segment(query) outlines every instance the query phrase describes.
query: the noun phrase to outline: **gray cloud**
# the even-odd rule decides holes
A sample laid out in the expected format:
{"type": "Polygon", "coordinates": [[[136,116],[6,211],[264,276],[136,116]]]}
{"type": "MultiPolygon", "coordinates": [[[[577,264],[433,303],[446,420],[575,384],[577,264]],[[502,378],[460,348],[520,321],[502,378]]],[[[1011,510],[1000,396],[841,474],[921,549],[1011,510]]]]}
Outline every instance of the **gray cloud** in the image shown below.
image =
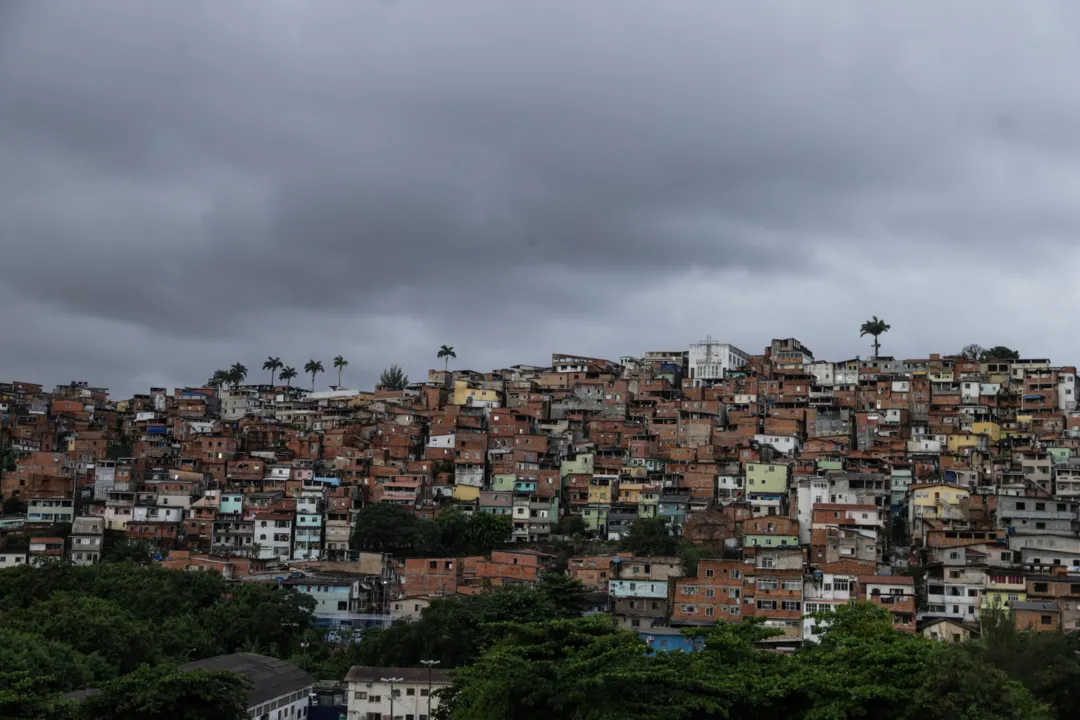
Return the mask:
{"type": "Polygon", "coordinates": [[[546,2],[491,0],[285,3],[247,2],[142,3],[132,0],[89,4],[16,2],[0,4],[0,301],[2,373],[51,383],[79,377],[132,393],[148,383],[200,382],[215,368],[241,359],[253,368],[271,353],[299,366],[309,357],[349,356],[351,382],[369,384],[382,366],[400,361],[416,376],[434,363],[434,347],[455,343],[463,366],[543,361],[554,350],[613,356],[720,335],[756,352],[773,336],[796,334],[821,355],[838,358],[867,352],[855,329],[865,314],[885,315],[893,325],[885,350],[911,356],[954,349],[967,342],[1008,343],[1067,363],[1080,349],[1063,329],[1074,293],[1068,271],[1077,257],[1080,93],[1067,72],[1080,58],[1074,35],[1078,11],[1071,3],[952,2],[857,5],[848,3],[546,2]]]}

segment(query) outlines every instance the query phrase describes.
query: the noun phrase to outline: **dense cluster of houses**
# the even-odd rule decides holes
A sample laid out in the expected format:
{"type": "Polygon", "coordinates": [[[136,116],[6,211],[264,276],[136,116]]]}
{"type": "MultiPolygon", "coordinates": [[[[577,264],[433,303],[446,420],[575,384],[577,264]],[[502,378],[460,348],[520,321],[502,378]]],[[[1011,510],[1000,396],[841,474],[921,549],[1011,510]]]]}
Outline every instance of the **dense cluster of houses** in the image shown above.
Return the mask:
{"type": "Polygon", "coordinates": [[[66,557],[76,564],[100,561],[104,539],[118,535],[152,542],[166,563],[190,569],[213,569],[233,578],[293,583],[316,596],[326,619],[415,617],[432,598],[510,582],[531,582],[555,565],[551,540],[618,542],[639,519],[663,519],[669,532],[701,549],[699,562],[607,551],[570,559],[568,571],[595,591],[596,605],[661,649],[684,644],[678,628],[756,616],[779,630],[778,647],[815,638],[818,613],[861,598],[889,609],[898,628],[952,641],[977,632],[983,611],[1006,612],[1021,627],[1059,631],[1080,628],[1080,416],[1075,370],[1042,359],[890,358],[820,361],[797,339],[775,339],[758,355],[709,338],[688,348],[610,360],[555,353],[549,366],[516,366],[491,372],[439,370],[402,389],[308,391],[279,385],[156,389],[120,402],[82,382],[47,390],[27,382],[0,383],[0,440],[15,464],[0,477],[6,512],[0,519],[0,567],[66,557]],[[513,546],[484,557],[396,558],[352,551],[349,538],[357,511],[369,503],[395,503],[429,519],[448,507],[510,517],[513,546]]]}

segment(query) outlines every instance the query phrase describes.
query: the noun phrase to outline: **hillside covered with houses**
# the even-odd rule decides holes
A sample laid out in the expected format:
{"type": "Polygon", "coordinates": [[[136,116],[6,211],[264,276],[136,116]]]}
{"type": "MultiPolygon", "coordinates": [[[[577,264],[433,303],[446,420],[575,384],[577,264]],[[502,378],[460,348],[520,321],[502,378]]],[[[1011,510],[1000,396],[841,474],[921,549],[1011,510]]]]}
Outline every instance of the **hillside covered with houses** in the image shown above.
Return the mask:
{"type": "MultiPolygon", "coordinates": [[[[341,676],[350,664],[451,669],[479,661],[482,642],[433,646],[424,639],[451,609],[478,617],[528,620],[483,597],[532,588],[554,601],[534,618],[545,622],[599,613],[654,655],[705,650],[716,626],[746,623],[752,646],[786,655],[821,642],[837,612],[874,605],[897,633],[939,641],[977,641],[987,626],[1062,636],[1080,628],[1080,415],[1075,368],[997,348],[912,359],[885,357],[825,362],[795,338],[774,339],[757,355],[710,339],[679,349],[610,360],[556,352],[547,366],[520,365],[488,372],[450,369],[453,347],[439,349],[444,366],[416,383],[392,366],[372,391],[343,388],[344,357],[334,360],[338,383],[323,391],[292,386],[295,371],[268,357],[266,384],[252,382],[239,362],[201,386],[156,389],[121,400],[83,381],[48,389],[26,381],[0,383],[0,492],[0,568],[94,565],[137,561],[171,571],[211,572],[225,581],[287,590],[306,607],[323,643],[351,648],[322,666],[341,676]],[[561,591],[560,575],[575,584],[561,591]]],[[[280,653],[309,665],[309,645],[284,639],[280,653]]],[[[308,363],[313,388],[322,363],[308,363]]],[[[244,649],[240,640],[216,651],[244,649]]]]}

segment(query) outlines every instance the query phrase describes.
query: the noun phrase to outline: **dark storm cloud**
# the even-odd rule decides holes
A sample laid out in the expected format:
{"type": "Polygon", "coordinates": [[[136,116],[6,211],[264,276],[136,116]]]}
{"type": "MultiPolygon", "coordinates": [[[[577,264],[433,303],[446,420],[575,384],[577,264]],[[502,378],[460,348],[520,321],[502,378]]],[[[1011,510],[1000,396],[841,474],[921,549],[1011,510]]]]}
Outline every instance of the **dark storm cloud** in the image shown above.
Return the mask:
{"type": "MultiPolygon", "coordinates": [[[[831,3],[401,1],[389,2],[4,3],[0,32],[0,294],[15,311],[0,318],[0,331],[22,339],[0,355],[2,370],[24,377],[67,373],[87,346],[84,378],[132,391],[135,377],[161,382],[199,382],[213,367],[297,348],[305,356],[351,355],[360,383],[394,360],[422,372],[432,346],[451,341],[473,368],[505,362],[541,362],[554,349],[614,355],[726,333],[755,352],[773,335],[796,334],[827,356],[862,351],[848,326],[867,311],[890,317],[901,351],[916,354],[962,344],[1005,326],[1027,326],[1016,306],[963,337],[941,322],[925,327],[905,286],[920,278],[948,299],[960,283],[1000,263],[1017,243],[1071,260],[1076,232],[1080,95],[1067,71],[1080,59],[1075,9],[1065,3],[831,3]],[[890,282],[865,282],[886,266],[890,282]]],[[[1051,278],[1028,273],[1004,281],[1036,285],[1051,278]]],[[[1063,339],[1046,350],[1080,351],[1063,339]]]]}

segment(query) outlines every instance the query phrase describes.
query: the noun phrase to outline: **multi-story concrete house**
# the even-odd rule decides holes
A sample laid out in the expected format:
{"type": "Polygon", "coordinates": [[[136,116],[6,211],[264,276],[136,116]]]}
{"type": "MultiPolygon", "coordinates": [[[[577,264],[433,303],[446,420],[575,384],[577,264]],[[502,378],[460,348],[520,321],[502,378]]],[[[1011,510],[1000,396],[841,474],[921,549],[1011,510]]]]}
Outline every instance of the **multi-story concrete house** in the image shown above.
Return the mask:
{"type": "Polygon", "coordinates": [[[76,517],[73,523],[70,538],[70,561],[76,565],[92,565],[100,562],[102,550],[104,531],[104,519],[96,517],[76,517]]]}

